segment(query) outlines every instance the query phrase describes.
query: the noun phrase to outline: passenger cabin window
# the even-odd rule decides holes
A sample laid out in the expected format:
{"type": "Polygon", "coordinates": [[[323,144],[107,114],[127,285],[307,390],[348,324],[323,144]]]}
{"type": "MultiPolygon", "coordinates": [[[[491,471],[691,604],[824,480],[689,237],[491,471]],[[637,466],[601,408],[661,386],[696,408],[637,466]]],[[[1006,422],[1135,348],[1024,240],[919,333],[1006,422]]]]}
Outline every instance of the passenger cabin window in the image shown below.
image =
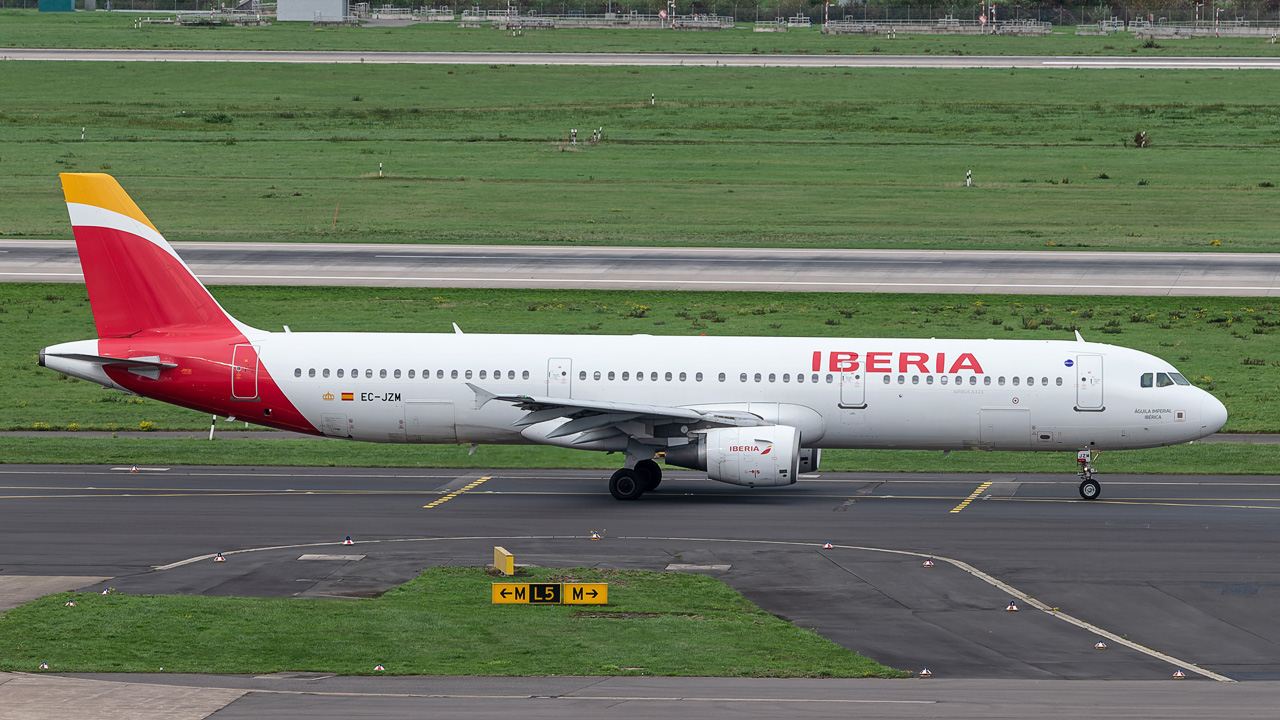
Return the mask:
{"type": "Polygon", "coordinates": [[[759,384],[762,380],[762,374],[760,373],[755,373],[754,376],[754,381],[759,384]]]}
{"type": "Polygon", "coordinates": [[[926,384],[931,386],[934,382],[934,377],[933,375],[930,375],[926,376],[926,384]]]}
{"type": "Polygon", "coordinates": [[[299,377],[300,378],[302,373],[301,368],[295,368],[295,372],[294,373],[295,377],[299,377]]]}
{"type": "Polygon", "coordinates": [[[748,381],[748,377],[747,373],[741,373],[740,376],[740,382],[744,383],[748,381]]]}
{"type": "Polygon", "coordinates": [[[615,380],[615,372],[613,371],[609,371],[607,375],[607,379],[611,381],[615,380]]]}
{"type": "MultiPolygon", "coordinates": [[[[687,378],[687,374],[685,372],[681,372],[679,375],[679,379],[681,382],[685,382],[687,378]]],[[[701,378],[701,377],[699,373],[699,377],[698,378],[700,382],[701,378]]]]}
{"type": "MultiPolygon", "coordinates": [[[[436,371],[436,378],[439,379],[443,379],[444,375],[444,371],[441,369],[436,371]]],[[[454,373],[453,377],[456,377],[456,371],[454,371],[454,373]]]]}
{"type": "Polygon", "coordinates": [[[387,378],[387,373],[386,369],[381,369],[379,373],[379,377],[383,379],[387,378]]]}
{"type": "Polygon", "coordinates": [[[1063,384],[1063,378],[1059,376],[1059,377],[1056,378],[1056,385],[1058,386],[1062,386],[1063,384]]]}
{"type": "MultiPolygon", "coordinates": [[[[829,384],[833,383],[835,377],[831,374],[826,374],[825,379],[826,383],[829,384]]],[[[816,383],[816,374],[814,380],[816,383]]]]}
{"type": "Polygon", "coordinates": [[[316,369],[312,368],[308,370],[308,377],[313,378],[314,378],[316,374],[316,369]]]}
{"type": "Polygon", "coordinates": [[[365,373],[365,377],[369,379],[373,378],[373,370],[371,369],[366,369],[365,373]]]}
{"type": "Polygon", "coordinates": [[[1020,379],[1018,376],[1014,376],[1013,378],[1012,376],[1012,385],[1017,387],[1020,383],[1020,379]]]}
{"type": "Polygon", "coordinates": [[[470,379],[474,376],[472,370],[467,369],[464,374],[465,378],[466,379],[470,379]]]}
{"type": "Polygon", "coordinates": [[[882,376],[883,378],[883,383],[886,384],[890,384],[891,382],[891,377],[887,374],[886,374],[882,376]]]}
{"type": "Polygon", "coordinates": [[[654,382],[658,381],[658,373],[656,372],[651,372],[650,376],[650,380],[654,382]]]}
{"type": "Polygon", "coordinates": [[[695,376],[695,381],[698,382],[702,382],[703,380],[703,374],[702,372],[698,372],[695,376]]]}
{"type": "Polygon", "coordinates": [[[530,374],[528,370],[526,370],[522,372],[522,379],[526,379],[525,380],[529,379],[530,374]]]}
{"type": "Polygon", "coordinates": [[[989,376],[984,376],[983,380],[983,384],[989,387],[992,383],[992,378],[989,376]]]}
{"type": "Polygon", "coordinates": [[[772,383],[776,382],[777,377],[775,373],[770,373],[768,377],[768,382],[772,383]]]}
{"type": "MultiPolygon", "coordinates": [[[[580,371],[579,375],[579,379],[582,380],[586,380],[587,376],[587,375],[586,371],[580,371]]],[[[482,373],[481,377],[483,378],[483,370],[482,373]]]]}
{"type": "Polygon", "coordinates": [[[453,369],[450,373],[451,380],[452,379],[457,379],[458,377],[458,371],[453,369]]]}
{"type": "Polygon", "coordinates": [[[672,381],[673,376],[671,372],[666,372],[664,376],[665,381],[669,382],[672,381]]]}
{"type": "Polygon", "coordinates": [[[948,376],[944,375],[940,376],[939,381],[941,385],[947,385],[949,380],[948,381],[948,376]]]}
{"type": "Polygon", "coordinates": [[[326,368],[322,370],[322,377],[327,378],[330,376],[330,369],[326,368]]]}
{"type": "Polygon", "coordinates": [[[485,370],[480,370],[478,376],[479,379],[486,379],[487,371],[485,370]]]}
{"type": "Polygon", "coordinates": [[[599,371],[594,371],[593,376],[593,380],[599,381],[601,378],[601,372],[599,371]]]}
{"type": "Polygon", "coordinates": [[[621,379],[624,381],[628,381],[630,376],[629,372],[624,371],[623,373],[622,371],[621,379]]]}
{"type": "Polygon", "coordinates": [[[401,370],[397,369],[393,371],[393,377],[398,380],[401,376],[401,370]]]}

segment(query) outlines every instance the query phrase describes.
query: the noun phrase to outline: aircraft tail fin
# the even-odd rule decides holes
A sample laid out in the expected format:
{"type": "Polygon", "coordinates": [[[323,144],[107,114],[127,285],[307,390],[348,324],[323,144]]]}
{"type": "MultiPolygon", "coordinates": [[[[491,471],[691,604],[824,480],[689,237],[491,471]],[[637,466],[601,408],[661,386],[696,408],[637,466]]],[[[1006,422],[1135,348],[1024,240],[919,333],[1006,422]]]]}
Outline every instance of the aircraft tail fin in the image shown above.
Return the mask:
{"type": "Polygon", "coordinates": [[[142,332],[160,330],[186,330],[202,332],[242,332],[247,329],[223,310],[150,221],[111,175],[96,173],[66,173],[60,175],[98,335],[103,338],[130,337],[142,332]]]}

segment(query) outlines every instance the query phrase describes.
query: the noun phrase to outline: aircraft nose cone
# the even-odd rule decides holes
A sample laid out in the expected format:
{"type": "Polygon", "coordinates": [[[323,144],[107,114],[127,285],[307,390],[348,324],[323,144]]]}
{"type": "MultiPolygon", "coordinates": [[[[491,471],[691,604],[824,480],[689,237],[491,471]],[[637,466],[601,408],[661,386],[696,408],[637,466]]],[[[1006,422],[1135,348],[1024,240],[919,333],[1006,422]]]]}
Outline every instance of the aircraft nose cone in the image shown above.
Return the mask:
{"type": "Polygon", "coordinates": [[[1227,408],[1215,397],[1207,393],[1203,396],[1200,416],[1202,426],[1201,430],[1206,435],[1215,433],[1223,427],[1228,417],[1227,408]]]}

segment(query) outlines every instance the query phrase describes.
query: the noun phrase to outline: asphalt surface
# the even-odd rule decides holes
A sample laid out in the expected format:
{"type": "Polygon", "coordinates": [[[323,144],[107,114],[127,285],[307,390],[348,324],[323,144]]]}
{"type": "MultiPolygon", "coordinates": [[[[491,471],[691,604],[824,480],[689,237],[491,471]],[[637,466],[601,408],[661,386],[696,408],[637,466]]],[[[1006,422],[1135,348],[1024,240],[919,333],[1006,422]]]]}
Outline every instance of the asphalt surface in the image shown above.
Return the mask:
{"type": "MultiPolygon", "coordinates": [[[[668,473],[661,489],[634,503],[618,503],[607,494],[605,472],[235,468],[143,468],[136,475],[103,467],[7,466],[0,470],[2,575],[112,576],[86,589],[111,586],[122,592],[315,597],[368,597],[410,578],[425,565],[484,565],[500,543],[525,564],[663,569],[672,564],[730,567],[711,572],[767,610],[892,666],[915,671],[928,665],[937,680],[969,681],[924,698],[958,707],[898,704],[856,709],[873,717],[1017,716],[1019,694],[982,688],[1051,688],[1045,717],[1086,717],[1113,704],[1139,717],[1230,716],[1258,699],[1280,700],[1280,568],[1275,561],[1280,539],[1280,480],[1274,477],[1103,476],[1103,501],[1077,501],[1074,477],[820,473],[791,488],[751,491],[709,482],[692,473],[668,473]],[[1259,685],[1226,707],[1220,690],[1188,693],[1170,687],[1173,669],[1190,666],[1259,685]],[[434,508],[422,506],[483,476],[485,483],[434,508]],[[995,483],[960,512],[950,512],[986,480],[995,483]],[[301,561],[302,554],[350,554],[360,559],[301,561]],[[1115,637],[1104,652],[1092,648],[1100,637],[1115,637]],[[1012,596],[1020,598],[1020,613],[1004,611],[1012,596]],[[1061,617],[1034,608],[1037,601],[1066,615],[1061,617]],[[603,529],[604,540],[591,541],[589,531],[603,529]]],[[[494,715],[520,704],[513,696],[549,698],[592,691],[599,679],[497,679],[480,692],[465,679],[308,678],[305,689],[335,693],[333,705],[289,692],[248,693],[218,716],[328,717],[358,711],[396,718],[423,712],[494,715]]],[[[772,699],[754,683],[746,694],[730,680],[605,680],[603,691],[635,717],[681,712],[795,714],[798,703],[817,716],[849,715],[849,706],[811,702],[818,696],[920,700],[920,683],[767,683],[781,694],[772,699]],[[634,700],[648,691],[666,700],[634,700]],[[730,697],[722,703],[689,697],[730,697]]],[[[547,702],[534,716],[596,717],[609,702],[547,702]]],[[[235,687],[228,678],[164,678],[157,681],[235,687]]],[[[1224,686],[1190,670],[1184,686],[1224,686]]],[[[137,676],[107,676],[118,681],[153,682],[137,676]]]]}
{"type": "MultiPolygon", "coordinates": [[[[610,247],[557,248],[506,246],[372,244],[175,242],[175,249],[206,284],[395,286],[402,287],[606,288],[623,289],[1136,295],[1272,297],[1280,295],[1280,253],[1212,254],[1208,253],[760,249],[610,247]]],[[[73,240],[0,239],[0,281],[84,282],[73,240]]]]}
{"type": "Polygon", "coordinates": [[[0,60],[58,60],[124,62],[235,62],[373,64],[487,64],[538,65],[652,66],[915,68],[1138,69],[1280,69],[1280,58],[1250,57],[1195,57],[1015,56],[787,55],[685,53],[677,54],[645,53],[408,52],[162,50],[43,49],[0,48],[0,60]]]}

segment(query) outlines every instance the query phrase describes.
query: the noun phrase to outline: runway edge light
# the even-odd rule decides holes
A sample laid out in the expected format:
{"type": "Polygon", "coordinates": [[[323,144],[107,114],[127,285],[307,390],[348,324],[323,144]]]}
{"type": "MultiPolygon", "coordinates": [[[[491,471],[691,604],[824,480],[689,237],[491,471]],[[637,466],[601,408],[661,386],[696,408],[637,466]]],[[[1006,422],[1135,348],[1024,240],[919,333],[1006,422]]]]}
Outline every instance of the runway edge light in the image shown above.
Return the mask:
{"type": "Polygon", "coordinates": [[[1011,600],[1006,610],[1008,612],[1018,612],[1018,608],[1017,608],[1015,600],[1011,600]]]}
{"type": "Polygon", "coordinates": [[[67,607],[75,607],[76,605],[75,601],[70,600],[65,603],[66,608],[67,607]]]}
{"type": "Polygon", "coordinates": [[[925,667],[920,671],[919,676],[921,678],[928,678],[932,676],[932,672],[926,667],[925,667]]]}
{"type": "Polygon", "coordinates": [[[1095,649],[1102,650],[1106,649],[1107,645],[1103,641],[1099,641],[1094,645],[1095,649]]]}
{"type": "Polygon", "coordinates": [[[347,535],[343,543],[343,545],[353,545],[354,543],[352,540],[350,535],[347,535]]]}
{"type": "Polygon", "coordinates": [[[930,559],[926,559],[923,563],[923,567],[928,568],[930,568],[934,566],[934,562],[930,559]]]}
{"type": "Polygon", "coordinates": [[[377,664],[374,670],[380,672],[385,671],[385,667],[381,664],[377,664]]]}
{"type": "Polygon", "coordinates": [[[828,542],[823,545],[823,549],[833,549],[833,545],[828,542]]]}
{"type": "Polygon", "coordinates": [[[1177,669],[1173,675],[1173,678],[1178,679],[1182,679],[1186,677],[1185,673],[1181,669],[1177,669]]]}
{"type": "Polygon", "coordinates": [[[226,560],[222,553],[218,552],[215,557],[214,560],[215,563],[219,563],[226,562],[226,560]]]}
{"type": "Polygon", "coordinates": [[[49,669],[49,664],[48,666],[47,662],[42,662],[39,667],[39,669],[49,669]]]}

